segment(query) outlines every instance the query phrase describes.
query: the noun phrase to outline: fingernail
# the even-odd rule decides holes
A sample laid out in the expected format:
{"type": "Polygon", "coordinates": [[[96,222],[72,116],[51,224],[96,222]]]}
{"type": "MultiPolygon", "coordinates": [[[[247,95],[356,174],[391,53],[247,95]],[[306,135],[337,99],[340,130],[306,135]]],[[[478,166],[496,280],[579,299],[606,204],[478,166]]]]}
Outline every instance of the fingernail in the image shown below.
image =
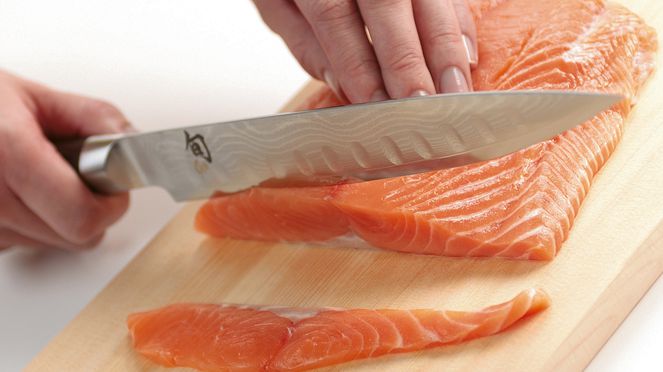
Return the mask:
{"type": "Polygon", "coordinates": [[[370,99],[371,102],[374,102],[388,100],[389,98],[385,91],[381,89],[377,89],[372,95],[370,99]]]}
{"type": "Polygon", "coordinates": [[[138,131],[130,122],[126,121],[124,121],[121,125],[121,132],[126,133],[138,133],[138,131]]]}
{"type": "Polygon", "coordinates": [[[463,34],[462,36],[462,40],[465,48],[467,57],[471,67],[476,67],[478,63],[478,56],[477,52],[474,47],[474,43],[472,41],[468,36],[463,34]]]}
{"type": "Polygon", "coordinates": [[[421,90],[416,90],[409,96],[412,97],[419,97],[428,96],[429,94],[425,90],[419,89],[421,90]]]}
{"type": "Polygon", "coordinates": [[[457,66],[451,66],[446,68],[441,75],[440,82],[440,87],[443,93],[451,93],[466,92],[469,90],[467,82],[463,73],[457,66]]]}
{"type": "Polygon", "coordinates": [[[340,90],[338,83],[331,72],[331,71],[327,70],[323,70],[323,77],[326,83],[332,90],[336,95],[337,97],[341,97],[340,90]]]}

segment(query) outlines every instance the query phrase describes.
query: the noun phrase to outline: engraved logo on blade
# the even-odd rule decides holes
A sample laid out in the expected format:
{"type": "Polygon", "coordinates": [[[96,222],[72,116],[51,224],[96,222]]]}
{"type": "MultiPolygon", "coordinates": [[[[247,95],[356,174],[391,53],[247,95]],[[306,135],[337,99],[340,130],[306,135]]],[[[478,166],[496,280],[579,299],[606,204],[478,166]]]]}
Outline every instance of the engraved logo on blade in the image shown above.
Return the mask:
{"type": "Polygon", "coordinates": [[[212,163],[211,155],[208,148],[202,135],[198,134],[191,136],[186,130],[184,131],[186,143],[185,149],[190,151],[196,158],[194,161],[194,167],[198,173],[202,175],[204,173],[208,170],[208,163],[212,163]],[[204,162],[201,160],[202,158],[204,162]]]}
{"type": "Polygon", "coordinates": [[[186,131],[184,131],[186,138],[186,145],[185,149],[190,150],[194,156],[199,157],[205,160],[209,163],[212,163],[211,155],[207,146],[205,140],[203,136],[199,134],[192,136],[186,131]]]}

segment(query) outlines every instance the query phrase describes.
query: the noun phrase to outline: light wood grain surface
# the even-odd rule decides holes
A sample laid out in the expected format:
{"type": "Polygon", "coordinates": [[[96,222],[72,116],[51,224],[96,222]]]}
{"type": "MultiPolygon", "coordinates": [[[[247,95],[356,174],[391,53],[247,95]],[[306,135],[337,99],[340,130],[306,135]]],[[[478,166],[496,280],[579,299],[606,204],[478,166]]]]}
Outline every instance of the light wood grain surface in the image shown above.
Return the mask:
{"type": "MultiPolygon", "coordinates": [[[[158,235],[27,367],[27,371],[156,371],[161,369],[132,351],[125,323],[126,314],[182,301],[311,306],[474,309],[506,300],[527,287],[542,287],[552,296],[552,308],[498,335],[459,345],[344,364],[335,369],[364,371],[441,370],[580,370],[586,365],[663,270],[663,109],[661,105],[663,76],[658,72],[644,90],[638,105],[631,115],[623,140],[602,171],[598,174],[567,241],[555,261],[546,263],[419,256],[368,250],[209,239],[193,230],[193,217],[200,203],[188,204],[158,235]]],[[[663,35],[663,4],[655,0],[628,1],[629,8],[640,14],[663,35]]],[[[292,101],[299,102],[314,85],[310,85],[292,101]]]]}

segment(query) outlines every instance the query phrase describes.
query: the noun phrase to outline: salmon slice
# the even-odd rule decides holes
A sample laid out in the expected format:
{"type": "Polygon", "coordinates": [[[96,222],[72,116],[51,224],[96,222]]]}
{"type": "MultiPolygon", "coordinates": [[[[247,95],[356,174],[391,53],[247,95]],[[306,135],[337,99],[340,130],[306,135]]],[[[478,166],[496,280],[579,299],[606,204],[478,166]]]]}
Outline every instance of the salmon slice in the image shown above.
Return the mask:
{"type": "MultiPolygon", "coordinates": [[[[474,90],[553,89],[618,92],[627,97],[622,103],[605,111],[578,127],[552,139],[492,161],[406,177],[336,186],[280,189],[260,188],[237,195],[211,199],[199,211],[195,223],[199,230],[213,236],[272,241],[332,241],[337,238],[358,237],[368,245],[395,251],[448,256],[476,256],[521,259],[550,260],[555,256],[568,234],[593,177],[615,149],[624,129],[624,122],[640,88],[652,71],[654,54],[657,44],[655,32],[637,16],[621,6],[597,0],[532,1],[528,0],[470,0],[478,28],[479,66],[473,73],[474,90]]],[[[342,104],[325,88],[307,98],[301,110],[342,104]]]]}
{"type": "Polygon", "coordinates": [[[476,312],[427,310],[308,309],[280,307],[201,304],[177,304],[154,310],[130,315],[127,321],[134,347],[138,352],[156,363],[166,366],[192,367],[204,371],[300,371],[388,354],[415,351],[447,344],[453,344],[499,333],[524,317],[541,311],[549,306],[549,297],[541,290],[531,289],[522,292],[508,302],[492,306],[476,312]]]}

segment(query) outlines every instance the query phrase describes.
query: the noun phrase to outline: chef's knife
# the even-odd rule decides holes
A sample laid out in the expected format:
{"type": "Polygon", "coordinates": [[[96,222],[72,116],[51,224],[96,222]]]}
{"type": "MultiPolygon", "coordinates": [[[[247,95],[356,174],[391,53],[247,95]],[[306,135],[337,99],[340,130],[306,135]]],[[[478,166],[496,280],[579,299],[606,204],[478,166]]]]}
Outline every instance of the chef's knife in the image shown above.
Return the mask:
{"type": "Polygon", "coordinates": [[[210,197],[216,193],[232,193],[258,185],[289,185],[300,182],[334,182],[346,179],[365,180],[397,176],[462,165],[495,158],[551,138],[582,123],[623,98],[619,95],[560,91],[501,91],[435,95],[314,110],[138,134],[95,136],[88,138],[75,148],[62,151],[77,168],[82,178],[95,190],[102,193],[113,193],[146,186],[164,187],[178,201],[210,197]]]}

